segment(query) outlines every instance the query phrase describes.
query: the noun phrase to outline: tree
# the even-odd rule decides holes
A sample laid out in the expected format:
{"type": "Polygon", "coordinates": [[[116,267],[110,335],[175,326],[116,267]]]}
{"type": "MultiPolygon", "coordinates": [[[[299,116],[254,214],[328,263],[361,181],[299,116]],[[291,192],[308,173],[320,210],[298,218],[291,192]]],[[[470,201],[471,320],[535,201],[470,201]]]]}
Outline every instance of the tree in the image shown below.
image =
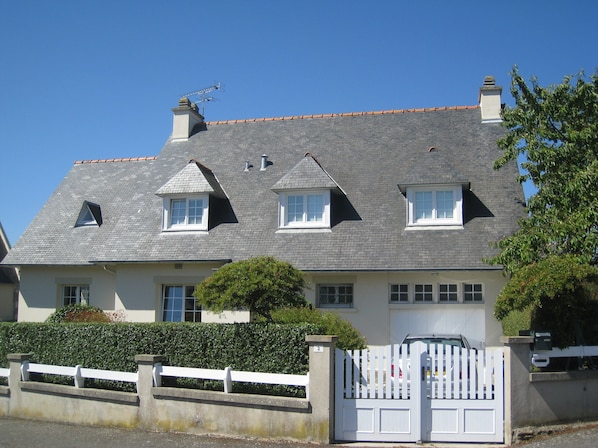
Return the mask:
{"type": "Polygon", "coordinates": [[[499,294],[495,306],[495,316],[504,322],[514,312],[523,312],[529,315],[530,320],[527,324],[535,330],[551,330],[554,346],[563,347],[576,344],[583,345],[598,343],[598,323],[595,318],[598,313],[598,267],[579,262],[574,256],[567,255],[549,256],[541,261],[530,264],[516,271],[507,284],[499,294]]]}
{"type": "Polygon", "coordinates": [[[306,283],[303,273],[295,268],[290,264],[268,256],[262,256],[225,265],[197,286],[194,294],[198,302],[209,310],[220,313],[226,309],[246,309],[270,321],[272,310],[288,307],[295,307],[307,305],[303,292],[306,283]]]}
{"type": "Polygon", "coordinates": [[[539,86],[537,79],[532,77],[530,86],[521,78],[516,67],[512,71],[511,91],[516,103],[514,108],[505,108],[502,115],[504,125],[509,132],[496,143],[505,152],[495,163],[496,170],[523,155],[521,182],[530,180],[537,189],[527,204],[528,217],[520,221],[520,230],[496,244],[501,251],[490,262],[503,265],[507,273],[512,273],[525,266],[541,260],[550,255],[569,254],[584,263],[596,264],[598,244],[598,78],[596,74],[585,80],[582,72],[574,80],[572,76],[566,76],[561,84],[546,88],[539,86]]]}
{"type": "Polygon", "coordinates": [[[596,274],[595,266],[598,261],[598,75],[585,78],[582,72],[575,78],[567,75],[561,84],[544,88],[533,77],[529,86],[514,67],[512,74],[511,91],[516,103],[515,107],[502,110],[503,124],[509,131],[497,143],[504,153],[494,164],[497,170],[507,163],[522,158],[520,182],[531,181],[537,190],[526,205],[528,216],[520,220],[518,231],[495,244],[500,252],[488,261],[493,264],[500,264],[511,277],[507,285],[500,294],[495,307],[495,315],[502,320],[512,311],[531,310],[532,324],[556,329],[558,345],[566,345],[575,336],[572,328],[580,322],[584,309],[594,307],[596,274]]]}

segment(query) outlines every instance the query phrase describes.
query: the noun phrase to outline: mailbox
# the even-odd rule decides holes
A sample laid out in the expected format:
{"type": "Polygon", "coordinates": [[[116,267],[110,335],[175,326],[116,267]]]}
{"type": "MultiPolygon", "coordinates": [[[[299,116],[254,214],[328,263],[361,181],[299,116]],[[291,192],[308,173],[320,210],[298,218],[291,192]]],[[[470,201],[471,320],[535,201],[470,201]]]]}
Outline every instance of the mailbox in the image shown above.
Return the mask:
{"type": "Polygon", "coordinates": [[[550,332],[544,331],[536,331],[534,334],[534,350],[543,351],[548,351],[552,350],[552,337],[550,332]]]}

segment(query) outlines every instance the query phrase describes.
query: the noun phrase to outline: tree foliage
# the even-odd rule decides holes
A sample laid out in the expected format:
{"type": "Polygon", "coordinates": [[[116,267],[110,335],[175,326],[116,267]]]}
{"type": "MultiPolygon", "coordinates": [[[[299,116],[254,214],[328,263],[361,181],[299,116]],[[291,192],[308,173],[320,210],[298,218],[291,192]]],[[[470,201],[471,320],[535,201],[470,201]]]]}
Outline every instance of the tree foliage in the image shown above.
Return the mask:
{"type": "Polygon", "coordinates": [[[495,307],[495,314],[498,319],[503,320],[514,311],[525,313],[531,311],[531,327],[537,330],[551,330],[555,344],[560,347],[592,341],[598,336],[598,326],[596,320],[598,309],[598,268],[585,263],[580,264],[576,257],[571,255],[550,256],[541,261],[528,265],[515,272],[508,283],[499,294],[495,307]]]}
{"type": "Polygon", "coordinates": [[[588,78],[581,73],[576,77],[566,76],[561,84],[545,88],[540,86],[536,78],[531,78],[531,86],[526,83],[515,66],[512,72],[511,92],[516,102],[515,108],[505,108],[502,115],[504,126],[509,130],[503,139],[498,140],[498,146],[504,151],[502,157],[494,163],[497,169],[523,156],[521,182],[531,181],[537,190],[527,204],[528,217],[520,221],[520,230],[496,244],[501,252],[490,262],[503,265],[508,274],[551,255],[569,254],[581,262],[597,264],[598,229],[598,78],[596,74],[588,78]]]}
{"type": "Polygon", "coordinates": [[[280,309],[272,312],[272,318],[275,323],[288,324],[296,324],[307,323],[314,324],[323,327],[326,335],[337,335],[336,347],[343,350],[358,350],[365,349],[367,345],[366,339],[360,333],[350,322],[331,312],[321,311],[310,306],[280,309]]]}
{"type": "Polygon", "coordinates": [[[197,286],[194,294],[200,304],[210,310],[216,312],[221,312],[227,309],[246,309],[270,321],[272,310],[282,308],[303,306],[307,304],[303,292],[306,282],[303,273],[295,268],[290,264],[268,256],[263,256],[246,260],[242,260],[225,265],[197,286]]]}

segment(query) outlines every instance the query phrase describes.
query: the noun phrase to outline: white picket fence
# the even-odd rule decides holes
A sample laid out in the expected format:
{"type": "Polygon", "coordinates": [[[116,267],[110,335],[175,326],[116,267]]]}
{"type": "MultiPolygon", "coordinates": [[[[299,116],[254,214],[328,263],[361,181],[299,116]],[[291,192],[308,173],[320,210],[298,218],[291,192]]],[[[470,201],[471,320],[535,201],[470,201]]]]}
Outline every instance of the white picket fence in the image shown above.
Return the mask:
{"type": "MultiPolygon", "coordinates": [[[[342,367],[344,374],[344,398],[349,399],[367,398],[372,399],[408,399],[411,379],[411,361],[407,346],[393,345],[345,352],[342,367]]],[[[428,355],[424,368],[428,396],[432,398],[447,399],[492,399],[494,379],[494,352],[455,348],[445,353],[441,350],[432,355],[428,355]]]]}
{"type": "MultiPolygon", "coordinates": [[[[295,386],[305,388],[306,398],[309,399],[309,374],[301,375],[240,371],[233,370],[229,367],[221,370],[170,366],[165,366],[155,363],[153,371],[153,385],[160,388],[162,377],[175,377],[223,381],[225,394],[232,392],[232,382],[237,382],[295,386]]],[[[29,381],[29,373],[59,375],[73,377],[74,386],[82,389],[86,378],[127,382],[132,383],[138,383],[138,373],[87,368],[78,365],[74,367],[32,363],[26,361],[21,364],[21,377],[23,381],[29,381]]],[[[9,369],[0,369],[0,376],[9,376],[9,369]]]]}

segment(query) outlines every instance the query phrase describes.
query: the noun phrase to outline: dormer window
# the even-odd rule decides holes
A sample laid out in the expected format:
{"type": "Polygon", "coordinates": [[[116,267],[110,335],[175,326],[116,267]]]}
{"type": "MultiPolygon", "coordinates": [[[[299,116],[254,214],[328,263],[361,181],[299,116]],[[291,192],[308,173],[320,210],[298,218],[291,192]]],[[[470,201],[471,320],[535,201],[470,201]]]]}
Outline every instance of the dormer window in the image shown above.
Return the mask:
{"type": "Polygon", "coordinates": [[[345,195],[340,187],[310,153],[306,153],[299,163],[298,163],[271,188],[278,194],[279,214],[279,226],[280,230],[293,229],[331,229],[331,193],[337,195],[345,195]]]}
{"type": "Polygon", "coordinates": [[[186,198],[176,197],[168,197],[164,198],[164,207],[163,230],[207,230],[208,226],[208,211],[209,199],[207,194],[202,196],[184,197],[186,198]]]}
{"type": "Polygon", "coordinates": [[[217,203],[220,198],[226,200],[226,195],[212,171],[208,168],[192,159],[185,167],[155,193],[163,198],[163,231],[207,231],[209,227],[209,205],[211,196],[217,203]]]}
{"type": "Polygon", "coordinates": [[[101,210],[100,206],[96,204],[86,201],[84,201],[76,222],[75,227],[90,226],[101,226],[103,222],[101,210]]]}
{"type": "Polygon", "coordinates": [[[408,226],[462,226],[463,222],[462,213],[462,188],[460,184],[456,186],[445,186],[417,187],[407,188],[408,226]]]}
{"type": "Polygon", "coordinates": [[[330,228],[330,190],[318,191],[295,192],[291,191],[279,193],[280,222],[278,227],[285,228],[330,228]]]}

